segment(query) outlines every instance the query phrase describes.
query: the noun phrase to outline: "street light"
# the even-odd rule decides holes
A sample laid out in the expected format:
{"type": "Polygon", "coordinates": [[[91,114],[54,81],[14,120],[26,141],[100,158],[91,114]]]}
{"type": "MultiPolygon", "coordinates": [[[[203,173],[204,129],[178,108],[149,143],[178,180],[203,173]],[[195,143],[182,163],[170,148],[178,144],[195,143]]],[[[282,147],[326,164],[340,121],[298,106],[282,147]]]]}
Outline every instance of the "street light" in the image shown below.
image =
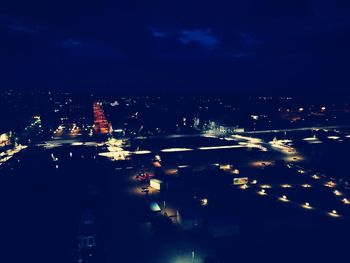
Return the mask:
{"type": "Polygon", "coordinates": [[[289,201],[286,195],[283,195],[283,196],[278,199],[284,202],[288,202],[289,201]]]}
{"type": "Polygon", "coordinates": [[[337,196],[341,196],[342,194],[340,191],[336,190],[332,192],[337,196]]]}
{"type": "Polygon", "coordinates": [[[347,198],[343,198],[342,201],[344,204],[350,204],[350,202],[347,198]]]}
{"type": "Polygon", "coordinates": [[[305,202],[302,206],[303,208],[308,209],[312,209],[312,208],[309,203],[310,202],[305,202]]]}
{"type": "Polygon", "coordinates": [[[266,191],[264,190],[266,189],[260,189],[262,190],[258,191],[258,194],[261,195],[267,195],[266,191]]]}
{"type": "Polygon", "coordinates": [[[339,217],[339,215],[336,210],[333,210],[327,214],[331,215],[329,216],[335,217],[339,217]]]}

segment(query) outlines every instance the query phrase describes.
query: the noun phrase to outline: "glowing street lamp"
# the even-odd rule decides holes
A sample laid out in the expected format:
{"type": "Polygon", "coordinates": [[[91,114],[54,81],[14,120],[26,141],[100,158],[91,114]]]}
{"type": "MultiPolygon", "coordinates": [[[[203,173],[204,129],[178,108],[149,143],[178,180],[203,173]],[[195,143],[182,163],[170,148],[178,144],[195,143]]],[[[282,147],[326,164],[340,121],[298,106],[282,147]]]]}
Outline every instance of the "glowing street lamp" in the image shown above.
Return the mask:
{"type": "Polygon", "coordinates": [[[336,184],[334,182],[330,181],[327,182],[323,185],[330,188],[332,188],[336,186],[336,184]]]}
{"type": "Polygon", "coordinates": [[[260,189],[262,190],[258,191],[258,194],[263,196],[268,194],[266,193],[265,189],[260,189]]]}
{"type": "Polygon", "coordinates": [[[289,201],[286,195],[283,195],[283,196],[279,198],[279,200],[285,202],[289,202],[289,201]]]}
{"type": "Polygon", "coordinates": [[[284,188],[291,188],[293,187],[289,184],[282,184],[281,187],[284,188]]]}
{"type": "Polygon", "coordinates": [[[350,204],[350,202],[347,198],[343,198],[342,201],[344,204],[350,204]]]}
{"type": "Polygon", "coordinates": [[[309,203],[310,202],[304,202],[306,203],[302,204],[302,207],[306,209],[312,209],[312,208],[309,203]]]}
{"type": "Polygon", "coordinates": [[[205,198],[201,200],[201,204],[202,206],[206,206],[208,204],[208,200],[209,199],[205,198]]]}
{"type": "Polygon", "coordinates": [[[243,185],[242,186],[241,184],[240,189],[245,190],[250,187],[246,184],[243,185]]]}
{"type": "Polygon", "coordinates": [[[312,176],[312,178],[317,180],[320,179],[320,176],[319,176],[315,174],[312,176]]]}
{"type": "Polygon", "coordinates": [[[341,196],[342,194],[340,191],[336,190],[334,190],[333,193],[337,196],[341,196]]]}
{"type": "Polygon", "coordinates": [[[335,217],[339,217],[339,215],[336,210],[333,210],[327,214],[331,215],[329,216],[335,217]]]}
{"type": "Polygon", "coordinates": [[[302,184],[301,186],[304,188],[310,188],[313,187],[309,184],[302,184]]]}

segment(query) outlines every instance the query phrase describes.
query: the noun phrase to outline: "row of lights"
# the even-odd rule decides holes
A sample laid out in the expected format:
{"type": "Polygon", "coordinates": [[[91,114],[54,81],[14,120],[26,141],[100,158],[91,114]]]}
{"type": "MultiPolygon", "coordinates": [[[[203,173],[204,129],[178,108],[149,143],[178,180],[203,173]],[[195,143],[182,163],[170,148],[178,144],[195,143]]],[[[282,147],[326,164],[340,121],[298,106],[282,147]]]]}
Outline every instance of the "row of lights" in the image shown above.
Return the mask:
{"type": "MultiPolygon", "coordinates": [[[[306,209],[310,209],[309,210],[313,209],[309,202],[304,202],[306,203],[301,204],[301,208],[302,207],[306,209]]],[[[339,217],[340,216],[336,210],[333,210],[329,212],[328,211],[328,215],[335,217],[339,217]]],[[[289,202],[290,200],[286,197],[288,196],[284,195],[278,198],[279,200],[285,202],[289,202]]],[[[267,195],[267,194],[263,188],[262,190],[258,192],[258,194],[263,195],[267,195]]],[[[342,200],[344,204],[350,204],[350,201],[347,199],[345,198],[342,200]]]]}

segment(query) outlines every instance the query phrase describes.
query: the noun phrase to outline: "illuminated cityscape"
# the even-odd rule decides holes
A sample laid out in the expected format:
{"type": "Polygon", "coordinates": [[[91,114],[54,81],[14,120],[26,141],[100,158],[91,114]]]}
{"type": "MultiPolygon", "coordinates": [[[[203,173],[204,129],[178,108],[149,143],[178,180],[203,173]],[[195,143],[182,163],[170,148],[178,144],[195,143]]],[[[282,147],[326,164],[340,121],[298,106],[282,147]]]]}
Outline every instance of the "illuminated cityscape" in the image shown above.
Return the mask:
{"type": "MultiPolygon", "coordinates": [[[[246,252],[248,247],[262,253],[275,247],[287,254],[290,248],[280,244],[291,244],[289,239],[301,238],[300,247],[309,242],[318,243],[329,237],[340,239],[348,234],[350,178],[344,171],[347,166],[345,152],[350,142],[350,107],[345,99],[338,99],[330,105],[317,100],[308,102],[294,98],[247,97],[243,98],[186,96],[170,97],[151,96],[141,97],[127,96],[111,98],[64,93],[21,93],[10,91],[1,95],[4,102],[20,96],[26,99],[15,110],[10,102],[7,107],[13,118],[23,121],[22,125],[2,131],[0,161],[3,200],[13,199],[18,212],[5,207],[7,221],[21,217],[19,213],[29,210],[29,218],[25,219],[23,232],[31,235],[33,227],[41,229],[34,241],[43,246],[50,240],[47,252],[69,262],[112,262],[120,258],[130,257],[130,262],[138,262],[140,254],[129,255],[130,248],[136,241],[146,262],[192,262],[228,262],[234,258],[230,253],[233,248],[246,252]],[[27,114],[15,114],[34,97],[40,98],[27,114]],[[17,185],[20,181],[27,182],[24,188],[17,185]],[[51,229],[54,224],[65,228],[51,229]],[[248,106],[259,103],[259,108],[248,106]]],[[[250,259],[255,260],[256,256],[251,254],[250,259]]]]}
{"type": "Polygon", "coordinates": [[[76,0],[44,1],[12,0],[0,2],[0,263],[171,263],[320,262],[349,262],[350,212],[350,82],[348,66],[350,58],[350,0],[264,0],[196,1],[192,0],[160,1],[88,1],[76,0]]]}

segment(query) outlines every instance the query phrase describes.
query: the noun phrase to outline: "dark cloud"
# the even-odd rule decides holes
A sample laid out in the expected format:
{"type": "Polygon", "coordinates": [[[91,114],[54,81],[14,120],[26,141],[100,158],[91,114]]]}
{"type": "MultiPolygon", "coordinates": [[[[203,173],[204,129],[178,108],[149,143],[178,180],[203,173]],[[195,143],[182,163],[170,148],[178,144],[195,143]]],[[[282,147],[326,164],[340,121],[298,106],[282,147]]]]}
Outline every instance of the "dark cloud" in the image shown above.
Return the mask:
{"type": "Polygon", "coordinates": [[[1,17],[0,15],[0,20],[7,29],[8,27],[8,29],[22,33],[31,34],[38,32],[38,27],[36,26],[28,25],[12,17],[11,17],[3,15],[1,17]]]}
{"type": "Polygon", "coordinates": [[[125,58],[125,54],[119,50],[111,46],[104,44],[88,42],[80,40],[72,39],[68,39],[63,41],[62,46],[69,51],[69,54],[78,57],[89,59],[112,60],[125,58]]]}
{"type": "Polygon", "coordinates": [[[51,86],[69,86],[79,88],[89,85],[98,87],[131,86],[140,88],[159,87],[170,87],[175,88],[189,85],[200,87],[219,86],[225,88],[246,88],[263,89],[273,87],[284,89],[298,88],[305,91],[305,87],[316,89],[320,86],[347,87],[350,83],[346,70],[350,55],[350,1],[304,0],[265,0],[225,1],[221,2],[180,0],[176,1],[141,1],[139,5],[131,1],[116,1],[102,0],[97,2],[77,0],[73,1],[64,0],[53,3],[49,1],[12,1],[1,1],[0,32],[0,69],[3,74],[0,82],[16,87],[26,84],[33,86],[42,85],[47,88],[51,86]],[[18,82],[20,76],[23,82],[18,82]]]}
{"type": "Polygon", "coordinates": [[[212,34],[210,29],[202,30],[196,29],[198,30],[185,30],[181,31],[181,35],[179,39],[183,44],[197,43],[201,45],[202,47],[210,49],[216,48],[220,45],[220,41],[217,37],[212,34]]]}
{"type": "Polygon", "coordinates": [[[166,37],[167,35],[166,33],[162,32],[154,27],[150,27],[150,31],[151,30],[153,36],[156,37],[166,37]]]}

